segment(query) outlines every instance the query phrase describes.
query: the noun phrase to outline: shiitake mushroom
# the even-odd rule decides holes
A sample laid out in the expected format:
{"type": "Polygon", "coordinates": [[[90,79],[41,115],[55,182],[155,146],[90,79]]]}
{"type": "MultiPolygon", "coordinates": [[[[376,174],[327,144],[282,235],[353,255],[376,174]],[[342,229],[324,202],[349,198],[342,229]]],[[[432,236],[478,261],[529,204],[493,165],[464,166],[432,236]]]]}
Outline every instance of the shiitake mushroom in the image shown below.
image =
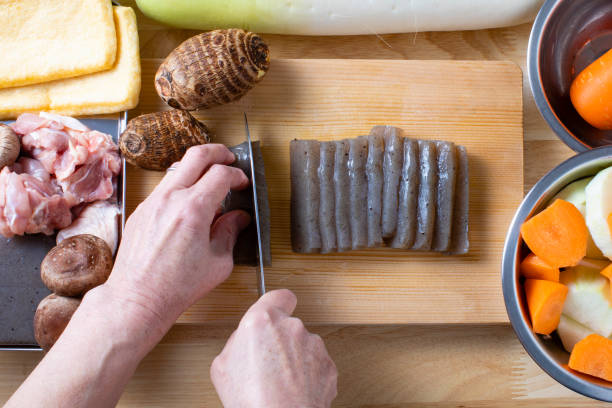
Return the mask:
{"type": "Polygon", "coordinates": [[[52,347],[62,333],[80,304],[81,298],[66,297],[55,294],[51,294],[43,299],[39,304],[35,313],[34,320],[34,334],[37,342],[46,352],[52,347]]]}
{"type": "Polygon", "coordinates": [[[125,130],[119,138],[119,146],[124,156],[129,163],[145,169],[163,171],[182,158],[188,148],[192,146],[208,143],[210,140],[209,129],[186,111],[173,109],[173,110],[159,112],[142,115],[130,120],[125,130]]]}
{"type": "Polygon", "coordinates": [[[268,45],[257,34],[239,29],[223,29],[200,34],[188,39],[171,52],[158,69],[155,78],[155,87],[160,97],[169,105],[174,108],[188,110],[205,109],[235,101],[240,98],[262,79],[268,70],[270,61],[268,45]]]}
{"type": "Polygon", "coordinates": [[[0,123],[0,170],[6,166],[12,165],[17,159],[19,155],[20,151],[20,140],[12,128],[7,125],[0,123]]]}
{"type": "Polygon", "coordinates": [[[57,294],[65,296],[82,296],[89,290],[105,282],[110,274],[113,266],[112,252],[107,243],[102,239],[94,235],[82,234],[65,239],[55,247],[51,249],[41,263],[41,277],[43,282],[49,289],[57,294]]]}

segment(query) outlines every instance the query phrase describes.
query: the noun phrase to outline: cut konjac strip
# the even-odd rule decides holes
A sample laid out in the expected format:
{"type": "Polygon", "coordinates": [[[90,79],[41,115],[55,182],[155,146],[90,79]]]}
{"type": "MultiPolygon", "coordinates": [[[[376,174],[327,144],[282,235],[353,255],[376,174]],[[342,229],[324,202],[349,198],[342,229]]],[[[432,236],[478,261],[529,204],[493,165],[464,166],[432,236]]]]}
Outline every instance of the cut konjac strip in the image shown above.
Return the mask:
{"type": "Polygon", "coordinates": [[[442,252],[448,251],[450,245],[451,239],[453,215],[453,209],[455,198],[456,174],[456,149],[453,143],[440,141],[442,142],[436,142],[437,152],[438,182],[437,188],[436,215],[432,250],[442,252]]]}
{"type": "Polygon", "coordinates": [[[433,240],[434,226],[436,214],[437,166],[436,150],[434,142],[418,140],[419,152],[419,165],[420,169],[419,182],[419,189],[417,205],[417,224],[415,242],[412,249],[420,251],[429,251],[433,240]]]}
{"type": "Polygon", "coordinates": [[[293,251],[300,253],[308,253],[319,252],[321,248],[321,239],[319,223],[319,208],[320,194],[318,174],[320,151],[319,141],[295,140],[290,143],[291,170],[290,168],[292,189],[291,196],[291,230],[293,251]]]}
{"type": "Polygon", "coordinates": [[[417,201],[419,190],[419,152],[417,140],[407,138],[403,140],[403,162],[399,192],[398,209],[396,218],[397,222],[396,233],[390,244],[394,248],[401,248],[406,249],[411,248],[415,240],[417,216],[417,201]]]}
{"type": "MultiPolygon", "coordinates": [[[[259,141],[254,141],[252,145],[253,157],[257,189],[257,195],[262,243],[263,265],[271,265],[270,228],[270,213],[264,163],[259,141]]],[[[257,265],[259,257],[257,243],[257,227],[253,218],[251,223],[240,234],[233,251],[234,265],[257,265]]],[[[239,209],[247,212],[253,217],[254,213],[253,193],[252,185],[243,190],[230,192],[222,204],[222,212],[226,213],[230,211],[239,209]]],[[[247,142],[229,148],[237,159],[231,166],[241,169],[251,180],[251,169],[247,142]]]]}
{"type": "Polygon", "coordinates": [[[347,165],[350,184],[350,220],[352,244],[352,249],[357,249],[366,248],[368,243],[367,213],[368,183],[366,172],[366,165],[368,150],[368,136],[361,136],[357,138],[349,140],[349,159],[347,165]]]}
{"type": "Polygon", "coordinates": [[[320,187],[319,221],[321,240],[321,253],[328,253],[336,250],[336,231],[335,214],[334,171],[335,147],[334,142],[320,142],[320,160],[318,172],[320,187]]]}
{"type": "Polygon", "coordinates": [[[352,249],[374,248],[384,245],[414,251],[428,251],[446,254],[465,254],[469,250],[468,222],[469,185],[467,155],[465,149],[450,142],[419,140],[401,137],[401,130],[390,126],[375,126],[367,136],[331,142],[291,141],[291,177],[292,187],[291,206],[292,246],[295,253],[319,253],[340,252],[352,249]]]}
{"type": "Polygon", "coordinates": [[[468,234],[469,228],[468,222],[469,204],[469,180],[468,157],[466,149],[462,146],[457,146],[457,175],[455,197],[455,203],[453,213],[453,226],[451,244],[448,253],[454,255],[459,255],[468,253],[469,249],[469,238],[468,234]]]}
{"type": "Polygon", "coordinates": [[[382,246],[383,242],[382,229],[382,209],[383,187],[383,169],[384,139],[381,133],[373,130],[368,137],[368,152],[366,168],[366,174],[368,183],[367,200],[368,211],[367,216],[368,248],[382,246]]]}
{"type": "Polygon", "coordinates": [[[335,149],[334,176],[335,212],[337,248],[340,252],[352,249],[352,243],[350,225],[350,185],[348,173],[349,144],[348,140],[334,141],[335,149]]]}
{"type": "Polygon", "coordinates": [[[398,189],[400,186],[400,179],[402,175],[402,169],[404,150],[404,141],[400,134],[400,129],[390,126],[375,126],[370,133],[382,132],[384,139],[383,180],[382,207],[382,236],[386,239],[394,236],[398,223],[398,204],[401,194],[398,197],[398,189]]]}

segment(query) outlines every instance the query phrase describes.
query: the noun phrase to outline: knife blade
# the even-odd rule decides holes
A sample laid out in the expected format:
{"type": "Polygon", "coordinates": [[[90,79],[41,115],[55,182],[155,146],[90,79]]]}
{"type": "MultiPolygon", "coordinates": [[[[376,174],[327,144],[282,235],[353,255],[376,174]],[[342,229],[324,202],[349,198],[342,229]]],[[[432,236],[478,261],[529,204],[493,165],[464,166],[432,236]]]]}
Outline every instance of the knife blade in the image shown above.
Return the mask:
{"type": "Polygon", "coordinates": [[[245,112],[244,114],[246,137],[248,147],[249,159],[251,171],[251,179],[253,196],[254,206],[254,214],[256,226],[259,267],[257,274],[258,292],[260,297],[266,292],[265,279],[263,260],[263,254],[262,241],[261,228],[259,214],[259,210],[257,190],[256,175],[253,156],[252,143],[249,129],[247,116],[245,112]]]}

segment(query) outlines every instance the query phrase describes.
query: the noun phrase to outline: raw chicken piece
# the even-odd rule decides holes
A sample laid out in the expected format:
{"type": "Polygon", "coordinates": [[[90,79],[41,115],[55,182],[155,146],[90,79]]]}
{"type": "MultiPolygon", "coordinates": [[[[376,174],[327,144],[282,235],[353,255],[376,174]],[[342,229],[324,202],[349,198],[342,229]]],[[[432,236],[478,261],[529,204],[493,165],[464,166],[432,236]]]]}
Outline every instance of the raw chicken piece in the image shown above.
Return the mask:
{"type": "Polygon", "coordinates": [[[107,201],[100,201],[87,205],[74,222],[70,226],[59,231],[57,237],[57,244],[66,239],[73,236],[83,234],[89,234],[94,235],[102,239],[107,243],[114,254],[117,248],[119,231],[118,226],[118,219],[120,212],[118,206],[107,201]]]}
{"type": "Polygon", "coordinates": [[[32,234],[41,232],[50,235],[58,228],[64,228],[72,223],[72,215],[69,204],[63,196],[60,188],[51,178],[38,161],[26,158],[22,158],[12,166],[5,167],[0,173],[0,233],[6,237],[11,237],[15,235],[32,234]]]}
{"type": "Polygon", "coordinates": [[[41,113],[40,115],[26,114],[21,115],[11,126],[21,137],[23,151],[40,161],[48,172],[55,175],[60,186],[71,206],[81,203],[107,199],[112,196],[113,191],[112,178],[120,172],[121,163],[117,146],[109,135],[89,129],[76,119],[53,114],[41,113]]]}
{"type": "MultiPolygon", "coordinates": [[[[25,157],[21,157],[13,166],[13,171],[19,174],[26,173],[36,178],[42,182],[48,182],[52,179],[50,175],[45,169],[41,162],[37,160],[25,157]]],[[[54,185],[57,187],[57,184],[54,185]]]]}
{"type": "Polygon", "coordinates": [[[113,176],[119,173],[121,164],[119,158],[111,155],[104,155],[96,158],[92,158],[92,161],[81,166],[67,178],[63,180],[59,180],[59,184],[64,192],[66,198],[71,205],[108,199],[112,196],[114,191],[113,176]]]}

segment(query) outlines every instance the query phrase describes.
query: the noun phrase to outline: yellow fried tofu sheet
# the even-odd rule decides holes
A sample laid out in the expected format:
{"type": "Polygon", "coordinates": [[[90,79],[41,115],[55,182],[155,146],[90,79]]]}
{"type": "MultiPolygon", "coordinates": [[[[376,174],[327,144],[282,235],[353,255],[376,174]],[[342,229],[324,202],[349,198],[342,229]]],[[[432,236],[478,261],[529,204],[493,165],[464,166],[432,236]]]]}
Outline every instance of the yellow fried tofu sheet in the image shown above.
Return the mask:
{"type": "Polygon", "coordinates": [[[138,104],[141,82],[141,75],[138,33],[135,13],[131,7],[112,7],[117,48],[115,61],[110,69],[100,72],[77,77],[21,87],[0,89],[0,119],[12,119],[24,112],[34,112],[45,111],[72,116],[102,114],[113,113],[133,108],[138,104]]]}
{"type": "Polygon", "coordinates": [[[112,8],[110,0],[0,0],[0,54],[2,58],[0,65],[0,88],[20,86],[82,75],[109,69],[115,63],[117,43],[112,8]]]}

